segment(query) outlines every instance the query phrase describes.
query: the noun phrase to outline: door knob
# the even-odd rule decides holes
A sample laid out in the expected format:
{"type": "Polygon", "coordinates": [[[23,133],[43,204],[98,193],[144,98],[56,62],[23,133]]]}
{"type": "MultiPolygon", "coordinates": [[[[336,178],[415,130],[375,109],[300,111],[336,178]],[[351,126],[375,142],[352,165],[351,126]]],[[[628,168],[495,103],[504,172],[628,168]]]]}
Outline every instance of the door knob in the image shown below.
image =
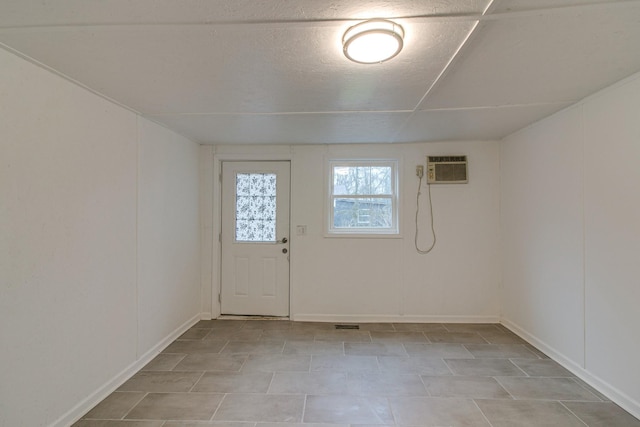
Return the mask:
{"type": "Polygon", "coordinates": [[[288,242],[288,239],[285,237],[283,238],[282,239],[277,241],[276,243],[284,244],[288,242]]]}

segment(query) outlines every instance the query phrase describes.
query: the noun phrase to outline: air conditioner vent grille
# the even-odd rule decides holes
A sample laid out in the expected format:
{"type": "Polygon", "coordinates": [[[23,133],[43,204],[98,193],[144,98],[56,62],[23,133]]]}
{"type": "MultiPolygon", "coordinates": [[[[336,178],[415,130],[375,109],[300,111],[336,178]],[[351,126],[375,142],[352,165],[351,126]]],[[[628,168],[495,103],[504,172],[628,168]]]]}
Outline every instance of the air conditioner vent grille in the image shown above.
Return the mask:
{"type": "Polygon", "coordinates": [[[427,182],[436,184],[445,183],[468,183],[467,156],[428,156],[427,161],[427,182]]]}
{"type": "Polygon", "coordinates": [[[428,161],[433,163],[452,162],[465,162],[467,161],[466,156],[428,156],[428,161]]]}

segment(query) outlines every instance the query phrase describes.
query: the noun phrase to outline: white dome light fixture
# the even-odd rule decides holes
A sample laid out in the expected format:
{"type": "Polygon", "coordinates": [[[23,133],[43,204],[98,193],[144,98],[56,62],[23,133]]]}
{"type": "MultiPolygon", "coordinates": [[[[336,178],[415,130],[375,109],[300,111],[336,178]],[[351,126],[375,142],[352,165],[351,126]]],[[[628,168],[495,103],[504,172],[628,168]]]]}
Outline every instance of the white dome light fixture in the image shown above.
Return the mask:
{"type": "Polygon", "coordinates": [[[357,63],[368,64],[381,63],[390,60],[399,54],[403,46],[404,32],[403,27],[393,21],[382,19],[372,19],[360,23],[348,28],[343,37],[342,41],[344,54],[349,59],[357,63]]]}

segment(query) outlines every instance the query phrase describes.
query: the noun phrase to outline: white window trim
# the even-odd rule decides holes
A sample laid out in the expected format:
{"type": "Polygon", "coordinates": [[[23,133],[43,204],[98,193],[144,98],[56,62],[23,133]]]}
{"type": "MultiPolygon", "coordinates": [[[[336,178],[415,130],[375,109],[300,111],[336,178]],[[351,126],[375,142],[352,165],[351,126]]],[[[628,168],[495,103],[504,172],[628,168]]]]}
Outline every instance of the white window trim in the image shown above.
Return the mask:
{"type": "Polygon", "coordinates": [[[324,211],[325,223],[324,237],[343,238],[401,238],[400,227],[400,203],[399,199],[400,189],[400,159],[378,158],[330,158],[325,161],[325,207],[324,211]],[[390,198],[392,202],[392,209],[393,227],[383,229],[377,228],[351,228],[349,229],[333,227],[333,172],[335,166],[370,166],[368,165],[390,166],[392,169],[392,196],[381,196],[390,198]]]}

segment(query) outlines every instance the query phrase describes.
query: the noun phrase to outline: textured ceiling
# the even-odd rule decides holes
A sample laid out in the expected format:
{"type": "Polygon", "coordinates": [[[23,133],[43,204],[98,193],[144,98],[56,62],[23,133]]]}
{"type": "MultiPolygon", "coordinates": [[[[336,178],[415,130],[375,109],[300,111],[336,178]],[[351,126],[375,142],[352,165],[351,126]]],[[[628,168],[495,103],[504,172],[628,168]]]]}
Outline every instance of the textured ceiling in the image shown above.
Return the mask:
{"type": "Polygon", "coordinates": [[[9,49],[202,144],[414,142],[423,141],[498,139],[567,106],[608,85],[640,70],[640,1],[552,0],[419,0],[407,1],[335,0],[1,0],[0,5],[0,43],[9,49]],[[405,47],[398,57],[384,64],[366,65],[349,62],[342,53],[340,42],[343,32],[359,20],[376,17],[393,18],[406,29],[405,47]]]}

